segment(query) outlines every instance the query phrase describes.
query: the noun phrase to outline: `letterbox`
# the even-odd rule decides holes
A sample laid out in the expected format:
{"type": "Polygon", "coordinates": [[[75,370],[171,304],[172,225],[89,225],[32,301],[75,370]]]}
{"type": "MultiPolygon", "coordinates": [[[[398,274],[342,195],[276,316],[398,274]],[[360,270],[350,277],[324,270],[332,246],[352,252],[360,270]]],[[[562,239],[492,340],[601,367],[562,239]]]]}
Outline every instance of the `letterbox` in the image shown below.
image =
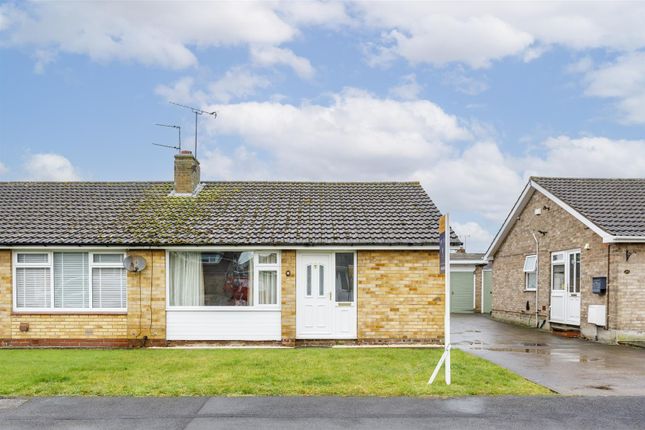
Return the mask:
{"type": "Polygon", "coordinates": [[[606,293],[606,289],[607,279],[606,277],[593,277],[592,280],[592,293],[601,295],[606,293]]]}

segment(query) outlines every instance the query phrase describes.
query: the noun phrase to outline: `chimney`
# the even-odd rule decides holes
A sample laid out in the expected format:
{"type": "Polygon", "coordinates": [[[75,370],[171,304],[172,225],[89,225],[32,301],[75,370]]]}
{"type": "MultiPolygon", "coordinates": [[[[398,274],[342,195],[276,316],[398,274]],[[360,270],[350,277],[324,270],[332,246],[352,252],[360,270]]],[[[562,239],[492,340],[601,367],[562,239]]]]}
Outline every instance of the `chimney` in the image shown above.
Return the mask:
{"type": "Polygon", "coordinates": [[[183,150],[181,152],[175,155],[174,170],[174,190],[176,194],[193,194],[200,182],[200,163],[194,156],[191,151],[183,150]]]}

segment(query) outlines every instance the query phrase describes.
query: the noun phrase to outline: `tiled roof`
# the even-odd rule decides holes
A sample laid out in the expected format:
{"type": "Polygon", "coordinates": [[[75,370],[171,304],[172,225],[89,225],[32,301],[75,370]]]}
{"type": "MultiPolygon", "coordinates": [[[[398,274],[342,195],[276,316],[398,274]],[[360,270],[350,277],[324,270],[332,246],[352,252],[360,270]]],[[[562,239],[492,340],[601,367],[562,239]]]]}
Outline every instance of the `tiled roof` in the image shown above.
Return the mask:
{"type": "MultiPolygon", "coordinates": [[[[387,246],[434,245],[438,243],[437,225],[440,212],[418,182],[389,183],[255,182],[206,182],[197,197],[170,197],[172,182],[70,182],[66,183],[36,182],[0,182],[0,245],[127,245],[131,246],[198,245],[261,245],[270,246],[293,245],[342,245],[353,246],[382,245],[387,246]]],[[[458,244],[458,238],[453,234],[453,244],[458,244]]]]}
{"type": "Polygon", "coordinates": [[[461,261],[482,260],[485,254],[483,253],[472,253],[458,252],[454,252],[450,254],[450,259],[456,261],[461,261]]]}
{"type": "Polygon", "coordinates": [[[533,181],[570,206],[601,229],[614,236],[645,236],[645,179],[607,179],[532,177],[533,181]]]}

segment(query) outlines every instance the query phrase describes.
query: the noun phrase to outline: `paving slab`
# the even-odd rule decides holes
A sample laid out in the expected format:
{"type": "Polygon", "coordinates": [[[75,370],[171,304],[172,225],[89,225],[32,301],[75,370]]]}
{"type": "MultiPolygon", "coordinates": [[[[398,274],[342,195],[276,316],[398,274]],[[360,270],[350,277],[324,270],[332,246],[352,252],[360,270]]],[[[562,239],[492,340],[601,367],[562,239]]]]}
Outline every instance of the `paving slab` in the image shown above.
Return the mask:
{"type": "Polygon", "coordinates": [[[645,349],[621,345],[608,345],[581,339],[556,336],[547,331],[497,321],[480,314],[452,314],[451,333],[453,346],[484,358],[513,371],[533,381],[564,395],[624,396],[628,395],[645,396],[645,349]]]}

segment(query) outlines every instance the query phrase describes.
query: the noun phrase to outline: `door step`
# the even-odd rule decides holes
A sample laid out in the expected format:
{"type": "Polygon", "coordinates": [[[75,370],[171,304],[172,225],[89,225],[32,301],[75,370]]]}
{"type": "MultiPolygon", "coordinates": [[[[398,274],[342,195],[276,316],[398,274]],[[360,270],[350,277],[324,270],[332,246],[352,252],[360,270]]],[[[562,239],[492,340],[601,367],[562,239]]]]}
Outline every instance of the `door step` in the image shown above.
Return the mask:
{"type": "Polygon", "coordinates": [[[580,337],[580,326],[575,326],[564,324],[551,322],[550,327],[553,334],[559,336],[573,338],[580,337]]]}

